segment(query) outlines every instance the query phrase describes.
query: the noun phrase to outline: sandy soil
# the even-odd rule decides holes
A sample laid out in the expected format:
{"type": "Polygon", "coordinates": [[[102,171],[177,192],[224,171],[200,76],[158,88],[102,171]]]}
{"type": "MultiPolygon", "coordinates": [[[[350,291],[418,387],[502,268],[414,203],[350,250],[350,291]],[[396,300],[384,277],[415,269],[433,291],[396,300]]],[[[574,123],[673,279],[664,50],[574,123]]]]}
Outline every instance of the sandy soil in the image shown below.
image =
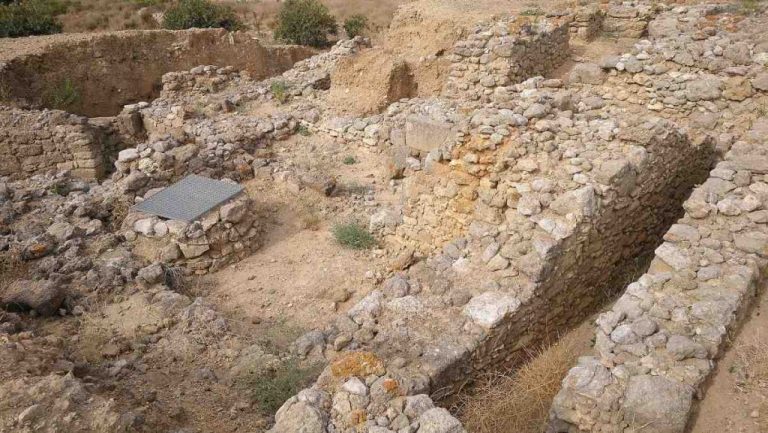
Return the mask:
{"type": "Polygon", "coordinates": [[[215,274],[205,295],[227,316],[258,333],[282,333],[275,338],[286,345],[304,331],[323,326],[339,312],[346,310],[372,290],[380,276],[375,272],[383,268],[386,260],[382,250],[358,251],[344,248],[337,244],[331,233],[333,224],[354,220],[368,221],[365,205],[349,206],[349,196],[369,191],[376,194],[376,204],[391,202],[395,198],[379,184],[383,176],[383,156],[363,146],[349,147],[337,143],[329,136],[317,134],[306,137],[297,135],[275,145],[274,152],[290,154],[287,158],[303,171],[323,173],[336,179],[337,191],[330,198],[306,187],[296,192],[289,181],[284,183],[255,179],[246,184],[248,193],[261,205],[267,226],[263,246],[250,257],[215,274]],[[349,156],[355,159],[355,164],[344,164],[343,160],[349,156]]]}
{"type": "Polygon", "coordinates": [[[757,380],[753,377],[756,366],[746,364],[741,353],[748,346],[765,348],[768,344],[768,298],[763,287],[763,292],[737,336],[732,342],[732,346],[718,363],[717,369],[704,398],[699,404],[698,413],[691,422],[690,433],[764,433],[768,431],[768,382],[757,380]]]}

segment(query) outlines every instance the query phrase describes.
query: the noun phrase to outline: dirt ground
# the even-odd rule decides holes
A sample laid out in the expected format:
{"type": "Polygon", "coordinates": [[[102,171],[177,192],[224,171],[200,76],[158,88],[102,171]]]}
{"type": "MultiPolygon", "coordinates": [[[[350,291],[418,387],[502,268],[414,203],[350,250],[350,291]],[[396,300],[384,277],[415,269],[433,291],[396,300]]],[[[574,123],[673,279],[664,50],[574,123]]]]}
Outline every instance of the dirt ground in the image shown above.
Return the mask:
{"type": "Polygon", "coordinates": [[[718,362],[717,371],[710,383],[704,399],[700,402],[697,415],[692,421],[691,433],[719,433],[723,432],[744,433],[765,433],[768,429],[768,299],[764,287],[761,296],[723,358],[718,362]]]}
{"type": "Polygon", "coordinates": [[[210,281],[210,291],[204,294],[227,316],[254,326],[255,332],[273,332],[277,328],[290,335],[326,325],[328,321],[351,306],[373,289],[380,276],[376,271],[383,268],[385,261],[382,250],[360,251],[342,248],[334,239],[331,232],[333,225],[350,221],[368,221],[365,206],[348,207],[344,204],[351,196],[376,191],[376,203],[387,203],[395,199],[386,190],[375,185],[383,179],[383,156],[361,146],[353,149],[337,143],[324,133],[308,136],[297,135],[275,145],[275,153],[290,153],[289,159],[298,166],[334,177],[338,186],[330,198],[310,189],[294,190],[291,180],[277,185],[271,180],[254,179],[246,184],[248,194],[260,203],[266,216],[267,227],[263,245],[255,254],[215,274],[210,281]],[[354,164],[344,164],[344,158],[354,158],[354,164]]]}

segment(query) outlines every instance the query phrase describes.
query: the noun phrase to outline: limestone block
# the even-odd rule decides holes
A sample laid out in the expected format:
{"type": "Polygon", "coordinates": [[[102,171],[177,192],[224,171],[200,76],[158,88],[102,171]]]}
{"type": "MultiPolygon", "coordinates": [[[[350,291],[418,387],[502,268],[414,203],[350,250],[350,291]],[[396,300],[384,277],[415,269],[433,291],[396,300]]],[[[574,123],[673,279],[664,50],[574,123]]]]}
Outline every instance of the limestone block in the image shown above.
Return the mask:
{"type": "Polygon", "coordinates": [[[463,313],[471,319],[475,323],[485,328],[492,328],[498,325],[504,318],[513,313],[519,308],[521,304],[520,300],[515,297],[508,294],[496,292],[486,292],[472,298],[464,308],[463,313]]]}
{"type": "Polygon", "coordinates": [[[427,153],[437,148],[446,143],[450,143],[454,140],[455,134],[452,125],[446,122],[439,121],[423,116],[411,116],[407,118],[405,128],[405,140],[408,147],[422,152],[427,153]]]}

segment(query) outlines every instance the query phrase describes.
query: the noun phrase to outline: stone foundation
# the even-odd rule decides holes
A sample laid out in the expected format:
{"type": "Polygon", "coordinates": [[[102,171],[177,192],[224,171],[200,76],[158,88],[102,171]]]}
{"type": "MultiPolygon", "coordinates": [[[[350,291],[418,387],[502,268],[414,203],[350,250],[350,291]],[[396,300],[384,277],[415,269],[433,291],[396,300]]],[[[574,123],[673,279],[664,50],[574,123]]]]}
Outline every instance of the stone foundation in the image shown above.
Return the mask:
{"type": "Polygon", "coordinates": [[[0,176],[8,176],[12,179],[25,178],[35,174],[55,173],[69,169],[75,177],[94,179],[103,175],[105,166],[101,147],[102,141],[102,131],[90,124],[88,119],[61,111],[41,111],[33,110],[29,111],[0,106],[0,176]]]}
{"type": "Polygon", "coordinates": [[[236,197],[203,215],[195,221],[188,223],[182,221],[170,220],[137,212],[130,213],[123,222],[123,228],[126,238],[133,243],[133,253],[151,262],[159,262],[170,267],[182,267],[197,275],[213,272],[228,264],[241,260],[260,247],[260,223],[253,212],[251,201],[244,192],[236,197]]]}
{"type": "Polygon", "coordinates": [[[488,101],[496,88],[518,83],[533,76],[546,74],[558,66],[567,58],[569,51],[569,22],[567,18],[515,17],[481,25],[467,38],[456,43],[449,58],[452,63],[449,74],[442,93],[445,97],[472,100],[488,101]]]}
{"type": "Polygon", "coordinates": [[[753,298],[768,264],[768,211],[764,210],[768,201],[768,159],[756,146],[731,152],[710,174],[710,178],[692,194],[685,204],[686,214],[666,234],[648,272],[627,287],[627,291],[610,310],[597,319],[595,356],[581,358],[565,379],[552,407],[550,432],[623,432],[644,426],[648,432],[683,432],[694,405],[694,397],[700,394],[731,332],[738,326],[753,298]],[[649,404],[644,396],[653,395],[654,403],[649,404]]]}

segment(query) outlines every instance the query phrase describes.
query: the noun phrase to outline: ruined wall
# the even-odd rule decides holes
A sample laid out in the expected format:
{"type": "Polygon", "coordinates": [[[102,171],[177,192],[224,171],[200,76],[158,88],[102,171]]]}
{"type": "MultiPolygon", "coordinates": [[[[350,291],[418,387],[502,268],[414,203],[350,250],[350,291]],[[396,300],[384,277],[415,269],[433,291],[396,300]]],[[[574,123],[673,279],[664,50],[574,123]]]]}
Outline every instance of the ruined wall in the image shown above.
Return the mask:
{"type": "Polygon", "coordinates": [[[570,26],[571,37],[580,39],[584,41],[590,41],[599,35],[602,29],[605,14],[598,4],[594,3],[578,7],[573,14],[573,19],[570,26]]]}
{"type": "Polygon", "coordinates": [[[159,262],[165,265],[183,267],[198,275],[216,271],[226,265],[243,259],[259,248],[261,227],[257,216],[251,207],[252,203],[247,194],[242,193],[236,197],[210,211],[193,222],[188,223],[181,221],[169,220],[137,212],[130,213],[123,222],[123,231],[128,241],[132,243],[134,253],[152,262],[159,262]]]}
{"type": "Polygon", "coordinates": [[[571,369],[554,401],[551,414],[550,432],[602,431],[607,432],[631,431],[646,425],[649,432],[683,432],[695,403],[693,398],[700,394],[728,337],[741,321],[761,281],[766,268],[768,253],[768,213],[765,209],[768,202],[768,160],[761,145],[742,143],[711,171],[709,180],[695,190],[685,205],[686,214],[665,235],[648,272],[627,287],[626,292],[608,312],[602,314],[596,321],[595,356],[580,358],[578,365],[571,369]],[[647,404],[647,395],[654,395],[654,404],[647,404]]]}
{"type": "Polygon", "coordinates": [[[607,9],[602,24],[602,29],[605,34],[614,37],[638,38],[644,35],[649,22],[654,16],[657,11],[657,5],[639,1],[637,2],[626,2],[610,4],[607,9]]]}
{"type": "Polygon", "coordinates": [[[9,176],[13,179],[28,177],[34,174],[71,170],[74,176],[86,178],[96,178],[104,173],[104,163],[101,150],[101,131],[88,123],[88,119],[58,110],[29,111],[0,106],[0,176],[9,176]]]}
{"type": "MultiPolygon", "coordinates": [[[[556,145],[549,151],[526,151],[536,143],[535,135],[527,147],[525,138],[513,134],[511,147],[500,143],[497,149],[487,147],[491,135],[468,134],[473,137],[453,149],[452,169],[439,168],[440,164],[413,179],[417,187],[415,201],[406,205],[399,234],[418,249],[427,244],[441,248],[442,252],[432,263],[438,272],[455,272],[454,285],[468,287],[473,296],[462,312],[485,330],[475,335],[476,341],[454,359],[432,366],[431,379],[445,395],[455,393],[465,381],[480,372],[516,364],[525,357],[524,348],[579,322],[625,284],[626,274],[637,266],[636,258],[656,245],[663,231],[679,216],[679,206],[691,186],[700,181],[712,158],[712,143],[691,143],[670,123],[650,119],[630,127],[623,127],[614,138],[611,122],[594,135],[584,152],[572,141],[565,159],[556,145]],[[468,233],[455,242],[443,244],[438,241],[451,235],[468,233]]],[[[598,131],[602,125],[594,123],[590,126],[598,131]]]]}
{"type": "Polygon", "coordinates": [[[569,56],[569,19],[563,18],[515,17],[481,25],[467,38],[456,43],[449,58],[451,63],[449,75],[442,92],[444,97],[488,101],[495,88],[517,83],[535,75],[545,75],[563,62],[569,56]]]}
{"type": "Polygon", "coordinates": [[[261,79],[278,74],[288,69],[295,63],[315,53],[309,48],[294,46],[266,46],[246,32],[229,33],[222,29],[182,31],[130,31],[107,33],[53,43],[40,52],[20,55],[4,63],[0,69],[0,85],[4,101],[18,105],[37,107],[54,107],[91,117],[114,115],[126,104],[150,100],[159,94],[161,76],[167,72],[190,69],[195,66],[213,64],[245,70],[253,77],[261,79]],[[73,99],[65,97],[72,94],[65,91],[68,83],[78,96],[73,99]]]}

